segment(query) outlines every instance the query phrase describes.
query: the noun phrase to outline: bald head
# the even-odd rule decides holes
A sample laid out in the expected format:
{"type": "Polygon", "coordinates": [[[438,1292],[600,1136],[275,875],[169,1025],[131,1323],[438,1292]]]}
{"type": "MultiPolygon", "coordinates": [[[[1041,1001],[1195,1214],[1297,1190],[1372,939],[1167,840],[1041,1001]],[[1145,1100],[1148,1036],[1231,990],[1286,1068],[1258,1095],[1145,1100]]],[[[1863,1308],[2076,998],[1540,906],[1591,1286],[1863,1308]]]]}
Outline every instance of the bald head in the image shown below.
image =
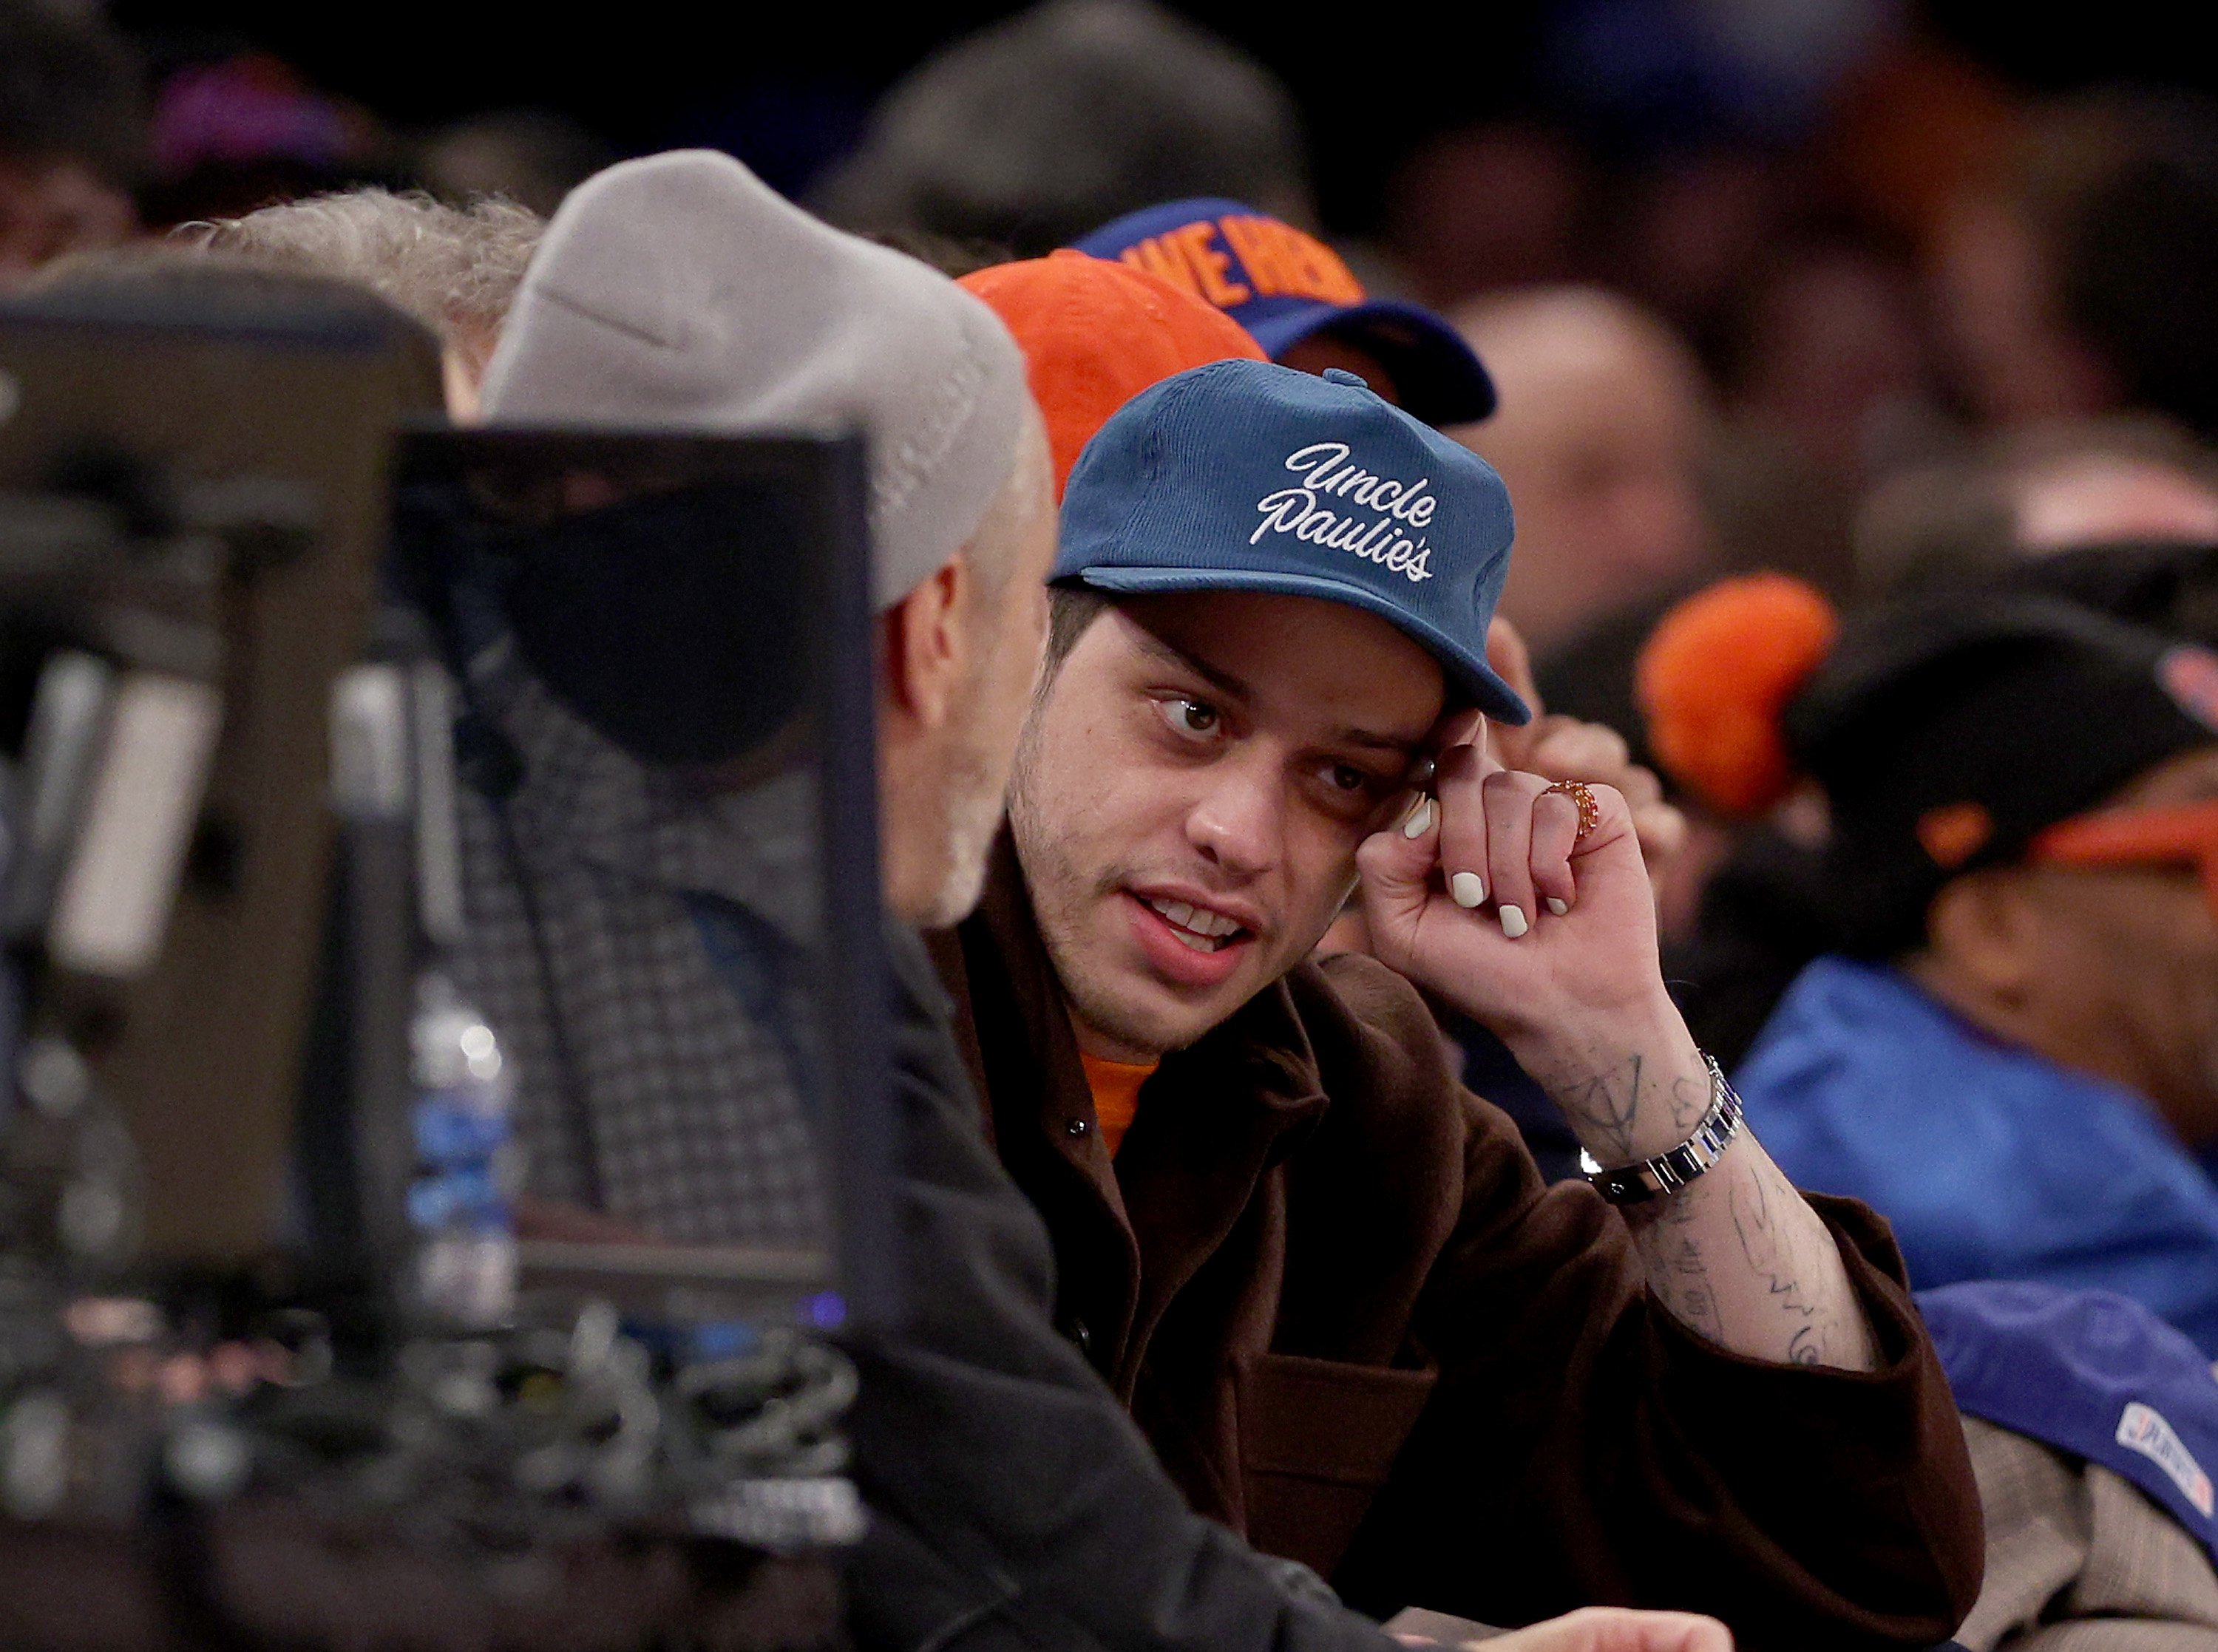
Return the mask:
{"type": "Polygon", "coordinates": [[[1464,307],[1453,319],[1488,366],[1501,396],[1494,419],[1456,433],[1503,474],[1516,513],[1516,547],[1501,607],[1541,653],[1570,640],[1588,625],[1699,572],[1707,555],[1707,534],[1697,481],[1707,408],[1702,374],[1690,350],[1664,324],[1628,300],[1593,288],[1544,286],[1490,296],[1464,307]]]}

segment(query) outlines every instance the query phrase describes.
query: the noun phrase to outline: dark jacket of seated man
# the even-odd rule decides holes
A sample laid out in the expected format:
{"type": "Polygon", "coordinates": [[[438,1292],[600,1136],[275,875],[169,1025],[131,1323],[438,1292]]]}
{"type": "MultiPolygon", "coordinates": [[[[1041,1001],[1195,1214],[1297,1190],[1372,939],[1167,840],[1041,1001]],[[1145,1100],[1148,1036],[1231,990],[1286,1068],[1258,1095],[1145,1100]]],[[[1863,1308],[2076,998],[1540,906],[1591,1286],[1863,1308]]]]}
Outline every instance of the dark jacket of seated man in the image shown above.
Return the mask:
{"type": "Polygon", "coordinates": [[[1815,1198],[1881,1346],[1871,1374],[1774,1366],[1713,1348],[1651,1302],[1626,1222],[1583,1183],[1546,1187],[1508,1118],[1461,1087],[1424,1003],[1401,977],[1357,955],[1303,965],[1155,1072],[1119,1152],[1106,1147],[1069,1015],[1006,832],[978,913],[932,942],[1001,1158],[1045,1220],[1056,1247],[1058,1322],[1124,1401],[1191,1503],[1267,1550],[1315,1566],[1355,1606],[1379,1617],[1414,1604],[1495,1623],[1520,1623],[1597,1601],[1713,1612],[1751,1648],[1933,1644],[1948,1637],[1979,1590],[1983,1535],[1955,1411],[1883,1222],[1856,1203],[1815,1198]]]}
{"type": "Polygon", "coordinates": [[[948,1030],[948,1004],[913,932],[889,931],[900,1012],[895,1028],[900,1210],[909,1320],[895,1333],[862,1332],[849,1341],[864,1383],[850,1420],[857,1478],[873,1513],[870,1531],[849,1562],[851,1626],[858,1647],[893,1651],[1055,1646],[1149,1647],[1180,1652],[1396,1652],[1379,1630],[1187,1509],[1093,1371],[1050,1324],[1054,1259],[1038,1217],[1002,1172],[978,1129],[979,1106],[948,1030]]]}

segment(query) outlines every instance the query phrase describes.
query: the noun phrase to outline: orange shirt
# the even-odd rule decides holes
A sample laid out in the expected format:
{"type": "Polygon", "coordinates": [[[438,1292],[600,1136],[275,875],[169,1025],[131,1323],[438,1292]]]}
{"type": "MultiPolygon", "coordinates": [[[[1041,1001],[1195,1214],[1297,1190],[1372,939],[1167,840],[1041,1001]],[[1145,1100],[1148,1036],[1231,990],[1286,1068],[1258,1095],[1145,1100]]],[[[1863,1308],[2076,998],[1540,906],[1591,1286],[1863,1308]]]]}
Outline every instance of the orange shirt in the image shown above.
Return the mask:
{"type": "Polygon", "coordinates": [[[1113,1159],[1136,1115],[1139,1090],[1160,1063],[1153,1061],[1139,1064],[1113,1061],[1080,1052],[1102,1136],[1113,1159]]]}

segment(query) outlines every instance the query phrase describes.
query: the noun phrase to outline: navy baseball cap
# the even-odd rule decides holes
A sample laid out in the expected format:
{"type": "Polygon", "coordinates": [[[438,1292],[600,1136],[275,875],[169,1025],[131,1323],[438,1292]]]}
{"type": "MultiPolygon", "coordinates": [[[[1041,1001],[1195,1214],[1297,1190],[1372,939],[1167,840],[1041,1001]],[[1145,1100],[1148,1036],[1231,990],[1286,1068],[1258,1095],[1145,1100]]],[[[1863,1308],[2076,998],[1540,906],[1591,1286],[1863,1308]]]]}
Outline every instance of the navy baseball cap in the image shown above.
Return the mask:
{"type": "Polygon", "coordinates": [[[1371,300],[1343,260],[1327,244],[1286,223],[1229,198],[1193,198],[1146,208],[1118,219],[1076,242],[1077,251],[1140,267],[1208,301],[1236,320],[1272,357],[1328,328],[1374,356],[1392,375],[1402,406],[1429,424],[1447,425],[1480,421],[1495,411],[1497,393],[1484,366],[1461,335],[1440,316],[1414,304],[1371,300]]]}
{"type": "Polygon", "coordinates": [[[1334,368],[1318,377],[1267,362],[1233,359],[1191,369],[1161,381],[1126,402],[1087,443],[1068,481],[1053,582],[1123,594],[1224,590],[1277,592],[1339,602],[1380,616],[1420,643],[1440,662],[1453,685],[1489,717],[1515,725],[1529,721],[1529,708],[1486,662],[1486,634],[1507,572],[1515,526],[1508,492],[1499,475],[1478,455],[1372,393],[1356,375],[1334,368]]]}

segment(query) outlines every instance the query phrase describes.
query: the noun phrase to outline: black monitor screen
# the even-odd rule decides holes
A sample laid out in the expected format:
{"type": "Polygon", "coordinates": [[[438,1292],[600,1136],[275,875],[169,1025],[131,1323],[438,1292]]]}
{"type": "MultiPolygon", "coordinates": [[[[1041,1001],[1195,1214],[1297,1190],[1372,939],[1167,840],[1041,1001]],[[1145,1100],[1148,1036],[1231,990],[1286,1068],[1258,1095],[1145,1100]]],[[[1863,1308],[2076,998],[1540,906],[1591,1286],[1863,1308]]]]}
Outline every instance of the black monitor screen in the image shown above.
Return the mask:
{"type": "Polygon", "coordinates": [[[455,767],[463,921],[448,960],[455,988],[498,1037],[515,1083],[514,1120],[526,1167],[518,1210],[525,1286],[603,1291],[635,1308],[688,1315],[790,1309],[819,1324],[890,1310],[883,1012],[864,473],[855,442],[832,439],[486,430],[422,432],[403,441],[396,493],[397,572],[458,684],[455,767]]]}

